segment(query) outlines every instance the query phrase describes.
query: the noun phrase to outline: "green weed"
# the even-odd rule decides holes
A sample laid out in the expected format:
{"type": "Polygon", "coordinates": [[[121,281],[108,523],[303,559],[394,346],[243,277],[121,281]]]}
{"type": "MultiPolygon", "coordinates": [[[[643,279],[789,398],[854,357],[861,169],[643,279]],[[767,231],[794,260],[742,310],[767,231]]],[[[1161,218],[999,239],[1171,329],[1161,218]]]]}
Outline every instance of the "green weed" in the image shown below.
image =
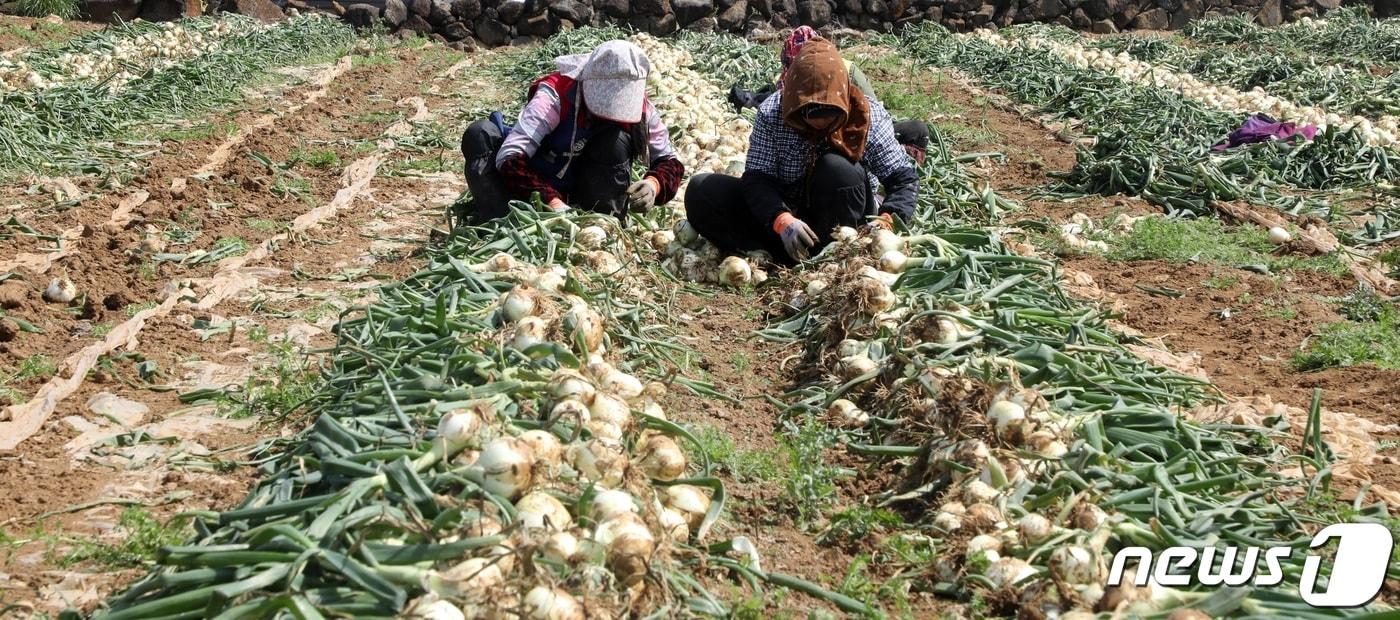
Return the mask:
{"type": "Polygon", "coordinates": [[[1303,371],[1371,364],[1383,369],[1400,369],[1400,310],[1392,304],[1386,306],[1373,321],[1358,322],[1352,321],[1331,324],[1322,328],[1321,334],[1311,340],[1306,349],[1294,355],[1293,365],[1303,371]]]}
{"type": "Polygon", "coordinates": [[[49,15],[56,15],[66,20],[77,18],[80,12],[79,0],[19,0],[15,5],[14,9],[16,14],[31,17],[45,17],[49,15]]]}
{"type": "Polygon", "coordinates": [[[901,525],[904,521],[900,515],[889,510],[860,505],[844,509],[831,516],[829,526],[816,538],[819,545],[832,542],[857,543],[901,525]]]}
{"type": "Polygon", "coordinates": [[[728,472],[738,481],[773,481],[781,478],[782,472],[773,454],[769,452],[744,450],[735,446],[729,435],[721,430],[710,426],[704,426],[694,433],[700,444],[700,448],[709,456],[710,460],[728,472]]]}
{"type": "Polygon", "coordinates": [[[232,418],[243,418],[268,414],[285,415],[314,395],[319,374],[303,353],[286,341],[269,346],[268,351],[273,357],[272,363],[261,368],[259,372],[246,380],[241,397],[237,400],[231,398],[223,403],[223,413],[232,418]]]}
{"type": "Polygon", "coordinates": [[[309,151],[301,149],[296,149],[291,154],[288,161],[288,165],[305,164],[314,168],[322,168],[337,167],[341,165],[341,161],[338,155],[335,151],[327,149],[309,151]]]}
{"type": "Polygon", "coordinates": [[[158,302],[151,301],[134,304],[130,304],[124,307],[123,312],[127,318],[135,316],[139,312],[156,307],[158,302]]]}
{"type": "Polygon", "coordinates": [[[94,337],[101,338],[110,333],[114,326],[110,323],[103,323],[94,325],[91,332],[94,337]]]}
{"type": "Polygon", "coordinates": [[[263,232],[270,232],[278,229],[285,225],[281,222],[270,220],[253,218],[245,221],[245,224],[250,228],[263,232]]]}
{"type": "Polygon", "coordinates": [[[1240,277],[1232,276],[1222,275],[1217,272],[1216,274],[1202,282],[1203,286],[1217,290],[1224,290],[1232,288],[1240,281],[1240,277]]]}
{"type": "Polygon", "coordinates": [[[42,379],[50,377],[56,373],[57,368],[53,361],[45,354],[35,354],[21,361],[16,372],[11,376],[11,380],[23,380],[33,378],[38,378],[42,379]]]}
{"type": "Polygon", "coordinates": [[[59,566],[68,567],[87,562],[91,562],[110,569],[139,567],[153,563],[157,550],[163,546],[178,544],[188,538],[190,531],[187,519],[177,517],[166,523],[162,523],[141,507],[131,507],[122,512],[118,525],[125,535],[120,541],[114,544],[78,539],[63,538],[59,539],[74,545],[72,549],[66,556],[56,559],[59,566]]]}
{"type": "Polygon", "coordinates": [[[824,457],[824,451],[835,442],[834,432],[814,416],[800,421],[785,421],[782,439],[789,475],[783,480],[785,493],[788,500],[796,509],[798,522],[809,522],[818,516],[833,500],[836,489],[835,480],[845,473],[843,469],[829,464],[824,457]]]}
{"type": "Polygon", "coordinates": [[[1316,271],[1336,275],[1346,275],[1347,269],[1336,256],[1307,257],[1277,256],[1271,254],[1274,247],[1267,241],[1267,232],[1256,227],[1228,229],[1217,220],[1210,218],[1185,219],[1153,217],[1139,220],[1129,233],[1113,238],[1112,248],[1108,254],[1109,260],[1130,261],[1158,259],[1178,263],[1193,262],[1231,266],[1261,265],[1273,272],[1296,270],[1316,271]]]}
{"type": "Polygon", "coordinates": [[[7,24],[0,27],[0,35],[7,35],[20,39],[30,46],[45,48],[54,47],[64,42],[74,34],[64,23],[57,24],[40,21],[28,26],[17,24],[7,24]]]}
{"type": "Polygon", "coordinates": [[[743,353],[736,353],[731,357],[730,362],[736,372],[741,373],[745,372],[749,367],[751,363],[749,357],[743,353]]]}
{"type": "Polygon", "coordinates": [[[216,240],[212,246],[210,251],[227,251],[229,256],[240,255],[247,252],[249,245],[247,241],[239,237],[229,236],[225,236],[216,240]]]}

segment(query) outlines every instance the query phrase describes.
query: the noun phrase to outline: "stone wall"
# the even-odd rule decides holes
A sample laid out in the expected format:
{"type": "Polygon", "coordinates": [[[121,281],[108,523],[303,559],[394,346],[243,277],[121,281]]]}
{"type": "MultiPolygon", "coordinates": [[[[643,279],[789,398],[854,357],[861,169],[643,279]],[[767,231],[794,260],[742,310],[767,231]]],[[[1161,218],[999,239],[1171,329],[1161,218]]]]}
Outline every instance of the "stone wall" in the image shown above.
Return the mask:
{"type": "Polygon", "coordinates": [[[229,10],[271,19],[269,10],[330,10],[358,27],[384,26],[393,31],[413,31],[460,47],[493,46],[523,43],[567,28],[620,22],[638,30],[664,36],[680,29],[719,31],[761,36],[799,25],[893,32],[902,25],[931,20],[958,31],[1039,21],[1052,22],[1101,34],[1129,29],[1152,30],[1176,29],[1206,15],[1247,14],[1263,25],[1273,25],[1307,16],[1317,17],[1338,6],[1342,0],[558,0],[550,2],[536,0],[209,0],[203,8],[198,0],[87,0],[88,14],[96,20],[119,18],[172,19],[200,8],[229,10]]]}

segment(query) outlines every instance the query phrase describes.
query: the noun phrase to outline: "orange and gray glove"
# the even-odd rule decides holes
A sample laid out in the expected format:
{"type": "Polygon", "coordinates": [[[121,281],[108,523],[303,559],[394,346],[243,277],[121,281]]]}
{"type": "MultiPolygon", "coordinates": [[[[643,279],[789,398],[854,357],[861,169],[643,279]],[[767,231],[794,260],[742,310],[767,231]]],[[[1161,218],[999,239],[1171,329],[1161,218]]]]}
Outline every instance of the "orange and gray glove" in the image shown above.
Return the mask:
{"type": "Polygon", "coordinates": [[[564,212],[570,210],[569,205],[559,198],[554,198],[547,203],[547,208],[556,213],[564,212]]]}
{"type": "Polygon", "coordinates": [[[628,200],[629,208],[635,212],[644,212],[654,206],[659,189],[659,182],[651,177],[646,177],[641,180],[632,184],[628,189],[628,200]]]}
{"type": "Polygon", "coordinates": [[[802,261],[810,257],[810,249],[817,243],[818,239],[816,235],[808,225],[788,212],[784,212],[775,219],[773,229],[780,237],[787,253],[793,260],[802,261]]]}
{"type": "Polygon", "coordinates": [[[877,228],[882,228],[888,231],[893,231],[893,216],[888,213],[882,213],[871,219],[868,226],[872,229],[877,228]]]}

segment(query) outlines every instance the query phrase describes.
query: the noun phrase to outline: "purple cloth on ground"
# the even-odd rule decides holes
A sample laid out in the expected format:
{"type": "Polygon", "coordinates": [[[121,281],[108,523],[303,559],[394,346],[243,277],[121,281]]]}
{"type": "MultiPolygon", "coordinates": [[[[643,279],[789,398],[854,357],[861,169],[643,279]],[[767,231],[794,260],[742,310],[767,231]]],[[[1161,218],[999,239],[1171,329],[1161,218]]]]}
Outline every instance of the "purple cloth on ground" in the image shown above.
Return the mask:
{"type": "Polygon", "coordinates": [[[1241,145],[1278,140],[1286,140],[1296,136],[1302,136],[1304,140],[1312,140],[1316,134],[1318,128],[1312,124],[1300,125],[1290,122],[1279,122],[1264,114],[1256,114],[1249,117],[1240,128],[1229,134],[1225,140],[1213,146],[1212,151],[1221,151],[1241,145]]]}

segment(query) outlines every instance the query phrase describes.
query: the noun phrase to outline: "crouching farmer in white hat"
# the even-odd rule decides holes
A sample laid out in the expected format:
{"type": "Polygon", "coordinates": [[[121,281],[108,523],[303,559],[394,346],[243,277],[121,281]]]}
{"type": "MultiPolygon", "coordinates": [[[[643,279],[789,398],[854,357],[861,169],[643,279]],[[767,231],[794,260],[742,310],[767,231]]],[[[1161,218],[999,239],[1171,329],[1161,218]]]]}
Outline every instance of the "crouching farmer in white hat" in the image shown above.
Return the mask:
{"type": "Polygon", "coordinates": [[[556,58],[557,71],[537,80],[528,91],[527,102],[515,126],[507,126],[499,112],[469,126],[462,137],[466,179],[474,201],[469,214],[477,223],[507,215],[509,200],[529,200],[536,192],[552,211],[578,208],[625,218],[628,210],[641,211],[670,200],[677,192],[685,170],[671,147],[667,129],[655,107],[647,100],[644,83],[650,71],[650,62],[638,46],[619,40],[603,43],[591,53],[556,58]],[[639,156],[649,170],[640,181],[631,182],[631,161],[639,156]]]}

